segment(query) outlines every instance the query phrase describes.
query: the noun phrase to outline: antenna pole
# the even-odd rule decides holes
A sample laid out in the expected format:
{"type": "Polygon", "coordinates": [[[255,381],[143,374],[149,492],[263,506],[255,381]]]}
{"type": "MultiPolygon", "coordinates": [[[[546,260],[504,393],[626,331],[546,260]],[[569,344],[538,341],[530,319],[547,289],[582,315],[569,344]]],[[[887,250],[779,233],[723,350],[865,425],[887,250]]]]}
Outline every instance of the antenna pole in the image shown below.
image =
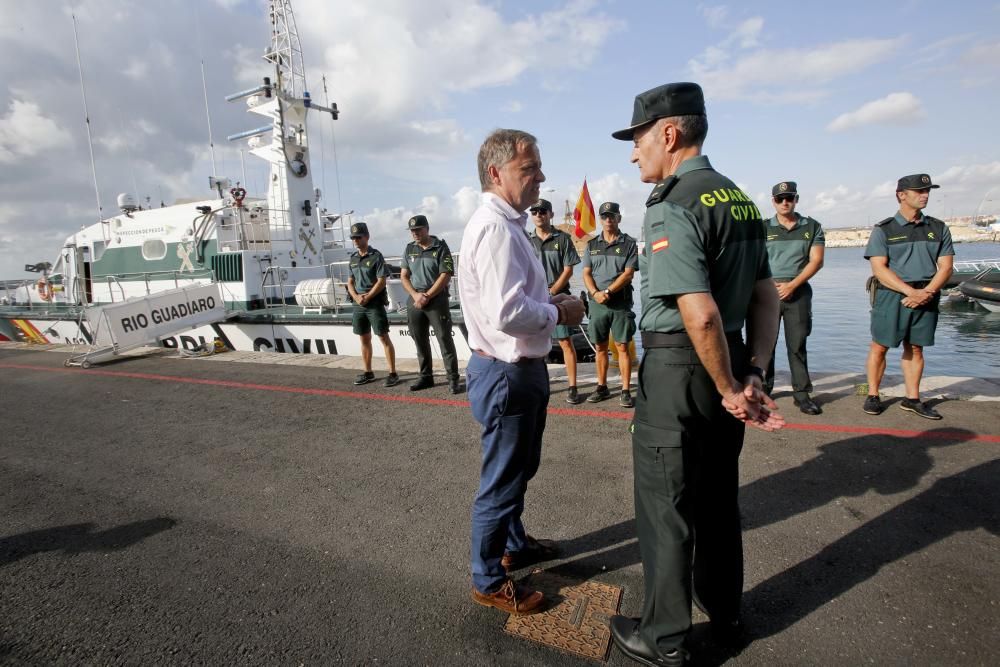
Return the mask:
{"type": "MultiPolygon", "coordinates": [[[[196,29],[198,44],[202,82],[208,134],[208,138],[212,165],[212,177],[218,177],[218,173],[216,167],[216,163],[210,113],[206,79],[205,66],[202,45],[200,26],[200,16],[197,10],[197,2],[196,4],[196,29]]],[[[220,197],[222,196],[220,190],[220,197]]]]}
{"type": "Polygon", "coordinates": [[[82,62],[80,55],[79,44],[75,14],[71,13],[73,27],[74,41],[80,79],[82,97],[88,140],[88,145],[95,191],[95,196],[98,213],[98,222],[103,222],[103,211],[100,199],[100,195],[96,165],[94,154],[91,127],[85,89],[82,62]]]}

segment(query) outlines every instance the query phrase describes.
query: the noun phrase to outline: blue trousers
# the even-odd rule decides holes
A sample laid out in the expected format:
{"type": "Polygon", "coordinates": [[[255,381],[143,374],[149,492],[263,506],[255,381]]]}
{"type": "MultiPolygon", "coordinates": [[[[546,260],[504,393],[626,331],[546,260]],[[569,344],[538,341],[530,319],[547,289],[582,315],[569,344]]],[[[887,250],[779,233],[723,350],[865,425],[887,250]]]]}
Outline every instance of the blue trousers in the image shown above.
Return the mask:
{"type": "Polygon", "coordinates": [[[481,426],[482,460],[479,488],[472,509],[471,548],[471,568],[473,584],[480,592],[491,593],[497,590],[507,576],[500,562],[505,551],[518,551],[525,547],[525,532],[521,519],[527,485],[537,471],[540,462],[542,438],[550,392],[547,368],[543,360],[526,360],[513,364],[474,354],[467,367],[467,390],[473,416],[481,426]]]}

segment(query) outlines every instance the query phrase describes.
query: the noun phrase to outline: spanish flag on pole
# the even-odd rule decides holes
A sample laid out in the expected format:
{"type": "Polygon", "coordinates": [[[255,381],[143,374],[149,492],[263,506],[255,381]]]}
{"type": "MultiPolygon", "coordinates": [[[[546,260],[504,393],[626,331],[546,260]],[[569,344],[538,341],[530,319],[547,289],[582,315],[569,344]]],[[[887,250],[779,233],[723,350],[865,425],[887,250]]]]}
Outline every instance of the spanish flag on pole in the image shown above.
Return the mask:
{"type": "Polygon", "coordinates": [[[586,180],[585,178],[580,196],[573,213],[575,224],[574,234],[577,238],[581,238],[589,233],[593,233],[596,229],[596,219],[595,210],[589,192],[586,180]]]}

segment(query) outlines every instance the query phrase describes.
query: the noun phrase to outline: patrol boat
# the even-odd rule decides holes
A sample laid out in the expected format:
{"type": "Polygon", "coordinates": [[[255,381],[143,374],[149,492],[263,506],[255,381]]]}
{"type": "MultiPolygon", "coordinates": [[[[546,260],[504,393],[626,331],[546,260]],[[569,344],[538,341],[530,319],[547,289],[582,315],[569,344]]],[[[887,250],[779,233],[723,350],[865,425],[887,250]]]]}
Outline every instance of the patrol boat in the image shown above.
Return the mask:
{"type": "Polygon", "coordinates": [[[1000,268],[990,266],[974,277],[966,280],[959,284],[958,288],[963,295],[992,312],[1000,312],[1000,268]]]}
{"type": "MultiPolygon", "coordinates": [[[[25,266],[39,279],[0,285],[0,339],[92,345],[97,337],[92,313],[104,305],[152,298],[167,291],[210,284],[219,286],[227,313],[222,320],[149,340],[165,347],[193,349],[218,338],[235,350],[337,355],[361,355],[360,343],[351,326],[352,303],[346,289],[351,244],[345,234],[351,216],[328,213],[318,207],[320,193],[313,187],[307,117],[311,114],[337,120],[339,111],[335,103],[326,108],[312,101],[306,85],[302,53],[290,0],[271,0],[268,13],[271,42],[263,57],[274,69],[258,86],[226,97],[230,102],[244,100],[251,115],[263,117],[264,125],[228,136],[231,141],[247,140],[250,153],[270,164],[269,188],[264,198],[250,198],[238,182],[234,188],[226,179],[209,178],[217,196],[158,208],[143,208],[131,195],[118,196],[119,215],[104,219],[67,237],[55,261],[25,266]]],[[[388,281],[390,332],[399,358],[416,358],[416,349],[409,336],[405,313],[406,293],[397,277],[388,281]]],[[[455,302],[456,348],[460,359],[470,358],[460,311],[455,302]]]]}

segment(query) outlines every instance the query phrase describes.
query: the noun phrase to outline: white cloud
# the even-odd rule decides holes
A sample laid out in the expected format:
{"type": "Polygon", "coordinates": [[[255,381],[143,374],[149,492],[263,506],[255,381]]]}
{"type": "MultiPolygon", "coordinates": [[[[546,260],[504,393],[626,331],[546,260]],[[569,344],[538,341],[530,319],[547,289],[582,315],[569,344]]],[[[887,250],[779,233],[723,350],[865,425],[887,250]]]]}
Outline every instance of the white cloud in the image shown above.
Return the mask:
{"type": "Polygon", "coordinates": [[[879,99],[866,103],[856,110],[841,115],[836,118],[827,126],[827,130],[833,132],[840,132],[866,125],[877,124],[899,125],[904,124],[913,124],[923,119],[926,115],[918,98],[909,92],[896,92],[879,99]]]}
{"type": "Polygon", "coordinates": [[[507,20],[493,3],[465,0],[430,0],[420,3],[393,1],[391,12],[383,5],[355,3],[349,12],[324,0],[305,0],[296,4],[296,14],[310,16],[309,23],[298,23],[312,89],[318,90],[320,74],[326,72],[332,98],[341,107],[345,137],[358,137],[355,148],[369,155],[384,148],[370,141],[373,134],[389,132],[397,143],[412,137],[426,150],[430,149],[419,134],[395,133],[387,125],[418,130],[412,123],[432,121],[451,105],[453,95],[517,83],[531,70],[557,77],[564,70],[582,70],[598,57],[607,38],[624,23],[595,9],[593,0],[570,0],[560,7],[507,20]],[[337,45],[311,51],[308,45],[337,45]]]}
{"type": "Polygon", "coordinates": [[[727,6],[703,6],[699,8],[708,25],[714,28],[722,27],[729,15],[729,11],[727,6]]]}
{"type": "Polygon", "coordinates": [[[0,118],[0,163],[11,163],[21,158],[34,156],[49,150],[70,145],[73,141],[68,131],[61,127],[51,118],[43,114],[38,104],[13,97],[9,105],[7,114],[0,118]]]}
{"type": "Polygon", "coordinates": [[[764,25],[764,19],[760,17],[754,17],[745,20],[739,24],[733,34],[734,38],[742,48],[751,48],[757,46],[759,37],[764,25]]]}
{"type": "Polygon", "coordinates": [[[516,100],[511,100],[506,104],[502,107],[502,111],[509,113],[520,113],[524,109],[523,105],[520,101],[516,100]]]}
{"type": "Polygon", "coordinates": [[[753,52],[732,61],[717,51],[709,50],[688,63],[688,70],[703,86],[709,96],[718,99],[749,99],[772,102],[803,100],[813,101],[827,95],[821,86],[841,77],[858,72],[886,59],[901,48],[904,38],[847,40],[811,48],[795,49],[764,49],[753,52]]]}

